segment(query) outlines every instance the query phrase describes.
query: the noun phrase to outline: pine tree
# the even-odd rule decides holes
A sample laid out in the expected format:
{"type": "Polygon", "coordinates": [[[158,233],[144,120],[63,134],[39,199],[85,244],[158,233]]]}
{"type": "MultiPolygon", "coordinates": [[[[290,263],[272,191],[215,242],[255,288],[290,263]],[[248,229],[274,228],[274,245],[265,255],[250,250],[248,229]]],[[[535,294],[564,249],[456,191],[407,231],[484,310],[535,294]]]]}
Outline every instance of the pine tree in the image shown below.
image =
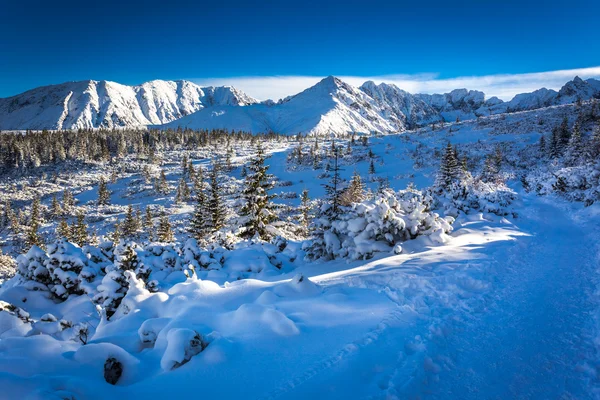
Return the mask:
{"type": "Polygon", "coordinates": [[[358,203],[364,200],[364,185],[360,176],[356,170],[347,188],[343,192],[340,197],[340,204],[344,206],[349,206],[354,203],[358,203]]]}
{"type": "Polygon", "coordinates": [[[179,184],[177,190],[176,198],[175,200],[177,203],[186,202],[189,200],[190,195],[190,191],[188,186],[184,178],[182,177],[179,182],[179,184]]]}
{"type": "Polygon", "coordinates": [[[304,189],[301,194],[301,205],[300,203],[301,222],[300,220],[302,226],[305,231],[308,231],[308,227],[311,219],[311,213],[312,209],[310,201],[308,189],[304,189]]]}
{"type": "Polygon", "coordinates": [[[209,176],[209,193],[207,206],[210,217],[210,231],[215,232],[223,228],[225,223],[226,211],[224,203],[222,199],[218,176],[219,166],[216,162],[214,162],[209,176]]]}
{"type": "Polygon", "coordinates": [[[440,189],[445,190],[449,189],[453,182],[457,180],[460,176],[460,170],[459,172],[458,162],[455,157],[455,153],[452,145],[448,141],[445,152],[442,158],[439,171],[436,178],[436,186],[440,189]]]}
{"type": "Polygon", "coordinates": [[[325,212],[325,216],[332,220],[334,220],[338,218],[340,211],[340,198],[343,192],[343,188],[342,185],[343,181],[340,175],[341,169],[339,165],[339,151],[335,148],[333,159],[332,174],[330,182],[327,184],[323,185],[327,195],[327,202],[329,205],[325,212]]]}
{"type": "Polygon", "coordinates": [[[129,204],[126,214],[125,218],[122,225],[122,233],[124,237],[130,237],[136,234],[138,229],[138,224],[136,220],[134,213],[133,207],[129,204]]]}
{"type": "Polygon", "coordinates": [[[168,217],[165,212],[160,218],[158,227],[157,232],[158,240],[161,242],[174,242],[174,236],[170,222],[168,217]]]}
{"type": "Polygon", "coordinates": [[[196,200],[195,208],[190,221],[190,226],[189,230],[193,237],[197,240],[203,239],[206,233],[206,228],[208,224],[210,217],[207,212],[207,204],[206,197],[203,190],[198,189],[196,192],[195,200],[196,200]]]}
{"type": "Polygon", "coordinates": [[[242,167],[242,168],[240,172],[240,177],[245,178],[247,175],[247,170],[245,165],[243,166],[242,167]]]}
{"type": "Polygon", "coordinates": [[[151,210],[149,206],[146,206],[143,225],[144,225],[144,229],[146,233],[148,236],[148,241],[152,241],[154,237],[154,229],[153,218],[151,210]]]}
{"type": "Polygon", "coordinates": [[[575,123],[565,154],[565,161],[568,166],[572,166],[577,165],[587,158],[586,152],[587,152],[586,146],[584,144],[581,132],[579,123],[575,123]]]}
{"type": "Polygon", "coordinates": [[[545,153],[546,155],[546,142],[545,135],[542,134],[540,138],[539,145],[538,144],[540,154],[544,155],[545,153]]]}
{"type": "Polygon", "coordinates": [[[80,246],[83,246],[88,243],[88,238],[87,225],[85,222],[85,217],[83,213],[78,213],[76,222],[71,228],[71,238],[72,242],[80,246]]]}
{"type": "Polygon", "coordinates": [[[63,207],[62,207],[64,215],[70,215],[75,202],[73,194],[69,189],[65,189],[63,192],[63,207]]]}
{"type": "Polygon", "coordinates": [[[55,194],[52,199],[52,201],[50,211],[50,215],[53,220],[55,220],[59,218],[62,214],[62,210],[60,206],[59,202],[55,194]]]}
{"type": "Polygon", "coordinates": [[[39,247],[43,247],[44,245],[43,241],[38,231],[41,223],[40,208],[40,200],[37,196],[32,203],[29,224],[27,235],[25,241],[25,245],[29,248],[34,245],[39,247]]]}
{"type": "Polygon", "coordinates": [[[493,182],[497,181],[498,177],[499,171],[497,167],[497,160],[495,155],[488,154],[486,157],[483,171],[482,172],[482,180],[486,182],[493,182]]]}
{"type": "Polygon", "coordinates": [[[105,205],[109,205],[110,203],[110,193],[108,189],[107,184],[103,177],[101,177],[98,186],[98,197],[97,204],[100,206],[105,205]]]}
{"type": "Polygon", "coordinates": [[[559,147],[561,155],[567,147],[571,136],[571,132],[568,125],[568,118],[565,116],[559,128],[559,140],[560,145],[559,147]]]}
{"type": "Polygon", "coordinates": [[[268,224],[275,220],[274,206],[272,202],[273,196],[268,193],[273,187],[273,177],[268,174],[269,166],[265,164],[266,158],[265,154],[259,143],[257,148],[256,155],[249,164],[250,173],[245,180],[245,185],[242,194],[246,202],[239,213],[246,218],[242,237],[250,238],[258,235],[259,238],[264,239],[268,236],[267,228],[268,224]]]}
{"type": "Polygon", "coordinates": [[[548,150],[549,156],[554,159],[558,158],[561,154],[560,135],[559,127],[555,127],[552,131],[550,139],[550,144],[548,150]]]}
{"type": "Polygon", "coordinates": [[[158,180],[156,188],[157,192],[164,195],[168,194],[170,190],[169,187],[164,170],[161,170],[160,176],[158,180]]]}
{"type": "Polygon", "coordinates": [[[116,244],[120,241],[121,237],[121,225],[119,221],[117,220],[114,225],[112,233],[110,235],[110,239],[116,244]]]}
{"type": "Polygon", "coordinates": [[[370,161],[369,169],[368,173],[370,174],[368,175],[375,175],[376,171],[375,168],[374,161],[372,158],[370,161]]]}
{"type": "Polygon", "coordinates": [[[192,160],[189,160],[188,165],[188,172],[189,180],[192,182],[194,182],[196,178],[196,171],[193,164],[192,160]]]}
{"type": "Polygon", "coordinates": [[[68,241],[72,241],[71,236],[71,229],[68,224],[65,218],[61,218],[61,219],[58,224],[55,233],[57,241],[58,240],[62,239],[66,239],[68,241]]]}

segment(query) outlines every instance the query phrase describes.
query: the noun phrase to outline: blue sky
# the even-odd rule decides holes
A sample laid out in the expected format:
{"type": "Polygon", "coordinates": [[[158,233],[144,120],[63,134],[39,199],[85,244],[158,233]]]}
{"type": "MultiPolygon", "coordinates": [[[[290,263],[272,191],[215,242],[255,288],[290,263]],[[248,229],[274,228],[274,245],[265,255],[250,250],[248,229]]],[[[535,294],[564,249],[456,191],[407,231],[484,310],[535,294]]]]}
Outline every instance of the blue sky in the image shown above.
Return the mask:
{"type": "MultiPolygon", "coordinates": [[[[552,71],[600,66],[600,34],[597,27],[600,4],[597,0],[545,1],[487,1],[377,1],[264,1],[256,2],[228,1],[211,2],[195,1],[53,1],[0,0],[0,97],[6,97],[40,85],[87,79],[112,80],[127,84],[135,84],[154,79],[189,79],[204,83],[240,82],[242,77],[319,77],[329,75],[353,77],[372,77],[393,76],[416,80],[447,80],[452,78],[552,71]]],[[[249,93],[261,98],[269,94],[249,93]]]]}

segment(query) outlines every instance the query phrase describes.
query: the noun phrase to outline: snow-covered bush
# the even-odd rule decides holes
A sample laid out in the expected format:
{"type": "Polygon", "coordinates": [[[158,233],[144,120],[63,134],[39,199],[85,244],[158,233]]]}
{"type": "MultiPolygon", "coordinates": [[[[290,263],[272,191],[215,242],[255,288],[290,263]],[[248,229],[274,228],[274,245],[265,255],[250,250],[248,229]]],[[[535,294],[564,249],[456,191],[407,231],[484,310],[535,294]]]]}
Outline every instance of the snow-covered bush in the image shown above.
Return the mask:
{"type": "Polygon", "coordinates": [[[460,182],[453,182],[448,188],[436,194],[436,206],[444,208],[447,214],[457,216],[460,211],[466,214],[472,212],[479,212],[492,213],[502,216],[511,214],[510,205],[516,198],[516,193],[511,189],[502,181],[490,182],[486,182],[477,178],[468,177],[460,182]]]}
{"type": "Polygon", "coordinates": [[[48,259],[46,262],[46,267],[52,280],[50,289],[58,298],[63,300],[72,294],[92,293],[94,289],[87,284],[93,281],[97,274],[97,270],[89,265],[89,260],[80,247],[61,239],[57,243],[53,244],[48,247],[48,259]]]}
{"type": "Polygon", "coordinates": [[[430,236],[434,241],[444,242],[444,235],[452,230],[451,224],[454,220],[442,218],[437,214],[430,211],[431,197],[417,190],[405,190],[397,192],[390,190],[385,190],[374,199],[354,204],[350,207],[345,207],[336,219],[331,220],[325,217],[317,218],[313,226],[316,236],[313,240],[307,242],[304,247],[309,259],[327,259],[345,257],[352,259],[369,258],[376,252],[391,252],[396,244],[413,239],[421,235],[430,236]]]}
{"type": "Polygon", "coordinates": [[[191,360],[191,358],[204,350],[208,345],[208,343],[202,335],[194,330],[182,328],[176,328],[170,330],[167,334],[167,347],[161,360],[161,366],[164,371],[168,371],[177,368],[191,360]]]}
{"type": "Polygon", "coordinates": [[[201,269],[207,269],[211,270],[220,269],[224,260],[222,255],[215,252],[211,252],[206,250],[202,250],[195,239],[188,239],[183,248],[183,261],[185,265],[190,265],[197,271],[201,269]]]}
{"type": "Polygon", "coordinates": [[[36,246],[32,246],[27,253],[19,255],[17,258],[17,267],[18,275],[24,280],[38,283],[42,285],[49,285],[52,281],[50,274],[46,266],[46,264],[48,257],[45,251],[36,246]]]}

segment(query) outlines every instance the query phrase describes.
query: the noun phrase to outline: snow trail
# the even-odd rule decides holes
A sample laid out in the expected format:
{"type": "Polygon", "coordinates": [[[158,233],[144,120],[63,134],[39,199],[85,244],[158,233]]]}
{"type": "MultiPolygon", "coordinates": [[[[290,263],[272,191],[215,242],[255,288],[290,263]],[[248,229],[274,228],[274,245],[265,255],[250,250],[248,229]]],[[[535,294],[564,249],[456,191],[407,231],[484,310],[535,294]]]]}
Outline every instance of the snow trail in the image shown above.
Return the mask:
{"type": "MultiPolygon", "coordinates": [[[[370,341],[359,340],[292,379],[269,394],[268,398],[298,399],[319,396],[332,398],[417,399],[580,399],[593,398],[595,356],[593,314],[598,309],[595,294],[598,233],[592,227],[573,220],[572,211],[579,206],[565,203],[551,204],[552,200],[526,196],[522,215],[514,222],[526,235],[507,241],[510,237],[519,236],[517,232],[483,222],[475,223],[474,233],[484,237],[462,239],[471,242],[431,249],[424,252],[378,260],[348,271],[313,277],[323,286],[347,285],[385,292],[399,307],[370,341]],[[488,244],[486,227],[492,240],[488,244]]],[[[455,240],[470,234],[472,225],[467,225],[455,240]]]]}
{"type": "Polygon", "coordinates": [[[500,269],[484,310],[463,325],[455,324],[452,328],[457,333],[449,335],[440,343],[430,346],[427,351],[428,368],[404,390],[397,391],[393,397],[405,398],[476,399],[592,399],[591,376],[585,373],[594,352],[592,334],[592,314],[597,306],[593,297],[595,276],[594,266],[598,240],[598,232],[575,223],[567,210],[551,204],[549,199],[526,198],[525,214],[520,217],[519,225],[533,236],[519,238],[515,245],[491,254],[500,269]]]}

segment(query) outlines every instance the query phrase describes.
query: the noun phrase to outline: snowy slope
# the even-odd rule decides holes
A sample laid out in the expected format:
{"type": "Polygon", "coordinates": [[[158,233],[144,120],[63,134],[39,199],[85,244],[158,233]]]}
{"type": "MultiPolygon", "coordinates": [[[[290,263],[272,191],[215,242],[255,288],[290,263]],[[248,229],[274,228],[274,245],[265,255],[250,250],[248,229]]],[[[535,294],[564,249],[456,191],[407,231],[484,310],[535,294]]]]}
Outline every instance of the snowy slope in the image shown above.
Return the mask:
{"type": "Polygon", "coordinates": [[[111,127],[133,127],[167,123],[197,111],[205,107],[216,105],[233,105],[240,106],[256,103],[255,99],[232,87],[209,87],[203,88],[189,81],[151,81],[138,86],[128,86],[108,81],[96,81],[91,80],[41,87],[10,98],[0,99],[0,129],[67,129],[111,127]]]}
{"type": "Polygon", "coordinates": [[[296,95],[284,99],[277,103],[267,103],[251,105],[247,107],[216,107],[205,109],[166,125],[165,127],[218,128],[233,130],[245,130],[253,132],[273,132],[288,134],[306,133],[319,134],[358,132],[368,133],[373,131],[388,132],[404,130],[404,121],[395,115],[389,115],[383,106],[364,92],[330,75],[312,87],[296,95]]]}

